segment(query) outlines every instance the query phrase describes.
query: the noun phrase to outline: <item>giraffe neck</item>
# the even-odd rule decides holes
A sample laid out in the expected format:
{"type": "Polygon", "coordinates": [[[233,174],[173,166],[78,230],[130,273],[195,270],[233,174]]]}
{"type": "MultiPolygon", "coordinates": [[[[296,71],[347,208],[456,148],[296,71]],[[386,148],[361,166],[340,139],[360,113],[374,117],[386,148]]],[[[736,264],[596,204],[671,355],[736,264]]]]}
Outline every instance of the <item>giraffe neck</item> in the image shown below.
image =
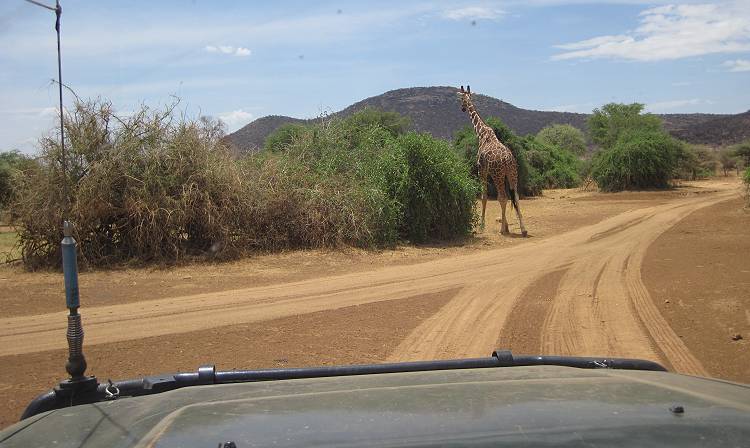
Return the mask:
{"type": "Polygon", "coordinates": [[[491,139],[495,137],[494,132],[482,119],[474,107],[473,103],[469,103],[467,110],[472,122],[478,140],[479,146],[478,156],[482,152],[482,148],[488,139],[491,139]]]}
{"type": "Polygon", "coordinates": [[[488,126],[486,124],[482,119],[474,107],[473,103],[469,103],[467,110],[469,114],[471,120],[475,131],[478,137],[481,137],[481,131],[488,126]]]}

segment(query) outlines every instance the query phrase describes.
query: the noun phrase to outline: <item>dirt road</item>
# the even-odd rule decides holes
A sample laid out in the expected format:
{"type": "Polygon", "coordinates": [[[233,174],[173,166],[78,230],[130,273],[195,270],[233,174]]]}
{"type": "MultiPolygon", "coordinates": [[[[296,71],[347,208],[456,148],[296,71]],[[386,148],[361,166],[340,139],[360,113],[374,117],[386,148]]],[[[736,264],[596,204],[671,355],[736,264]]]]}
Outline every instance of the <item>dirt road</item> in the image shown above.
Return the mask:
{"type": "MultiPolygon", "coordinates": [[[[408,266],[383,267],[370,271],[228,291],[85,308],[86,346],[176,334],[300,315],[352,306],[449,292],[452,296],[443,307],[411,332],[390,355],[391,360],[434,359],[485,355],[495,348],[506,327],[514,325],[508,321],[525,289],[541,279],[556,273],[559,282],[551,307],[543,322],[540,343],[544,353],[638,357],[664,362],[680,372],[706,375],[706,371],[675,334],[655,306],[641,280],[641,263],[648,247],[657,237],[693,211],[738,196],[736,185],[717,185],[717,189],[706,194],[677,199],[667,203],[629,211],[573,231],[511,247],[440,259],[408,266]]],[[[19,355],[64,348],[64,312],[0,319],[0,356],[19,355]]]]}

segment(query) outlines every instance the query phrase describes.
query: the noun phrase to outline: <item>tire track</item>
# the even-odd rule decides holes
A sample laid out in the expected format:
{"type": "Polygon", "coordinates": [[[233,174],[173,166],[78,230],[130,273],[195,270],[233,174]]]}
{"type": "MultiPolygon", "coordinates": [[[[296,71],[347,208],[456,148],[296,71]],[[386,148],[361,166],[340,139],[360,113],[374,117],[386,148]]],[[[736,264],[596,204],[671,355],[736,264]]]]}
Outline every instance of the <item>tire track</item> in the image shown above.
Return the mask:
{"type": "MultiPolygon", "coordinates": [[[[92,345],[182,333],[243,323],[256,322],[356,305],[452,291],[458,291],[444,307],[414,330],[389,356],[392,361],[487,355],[494,348],[498,338],[508,325],[508,318],[534,282],[566,267],[548,315],[541,327],[541,346],[549,353],[629,356],[637,353],[651,359],[660,359],[654,344],[678,370],[700,372],[700,367],[658,313],[640,280],[640,262],[649,244],[664,231],[694,210],[734,196],[736,191],[726,190],[623,213],[595,224],[542,240],[531,240],[518,246],[447,258],[408,266],[388,267],[366,272],[252,288],[117,305],[85,308],[86,344],[92,345]]],[[[65,312],[0,319],[0,356],[65,348],[65,312]]]]}
{"type": "Polygon", "coordinates": [[[554,298],[563,277],[569,267],[565,267],[537,278],[521,295],[521,299],[516,301],[495,345],[498,349],[504,349],[519,353],[532,354],[541,352],[541,344],[543,324],[550,314],[554,298]]]}

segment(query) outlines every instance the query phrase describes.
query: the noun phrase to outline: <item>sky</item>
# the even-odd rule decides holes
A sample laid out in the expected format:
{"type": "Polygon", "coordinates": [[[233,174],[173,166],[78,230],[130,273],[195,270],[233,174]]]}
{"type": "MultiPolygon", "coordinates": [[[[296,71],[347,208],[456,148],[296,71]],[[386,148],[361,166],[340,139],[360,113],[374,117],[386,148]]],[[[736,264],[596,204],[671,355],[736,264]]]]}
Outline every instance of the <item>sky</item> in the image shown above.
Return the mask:
{"type": "MultiPolygon", "coordinates": [[[[129,1],[62,0],[63,82],[81,98],[104,98],[123,116],[143,104],[160,108],[179,97],[181,111],[191,118],[206,115],[222,119],[229,133],[260,117],[272,114],[308,118],[342,109],[355,102],[399,87],[471,84],[473,92],[489,95],[527,109],[586,112],[609,102],[641,102],[654,113],[739,113],[750,109],[750,0],[704,1],[586,1],[582,0],[432,1],[296,1],[252,2],[191,0],[129,1]]],[[[57,86],[50,81],[57,77],[54,13],[22,0],[0,1],[0,151],[14,149],[33,154],[39,138],[56,125],[57,86]]],[[[66,90],[64,107],[71,107],[75,97],[66,90]]]]}

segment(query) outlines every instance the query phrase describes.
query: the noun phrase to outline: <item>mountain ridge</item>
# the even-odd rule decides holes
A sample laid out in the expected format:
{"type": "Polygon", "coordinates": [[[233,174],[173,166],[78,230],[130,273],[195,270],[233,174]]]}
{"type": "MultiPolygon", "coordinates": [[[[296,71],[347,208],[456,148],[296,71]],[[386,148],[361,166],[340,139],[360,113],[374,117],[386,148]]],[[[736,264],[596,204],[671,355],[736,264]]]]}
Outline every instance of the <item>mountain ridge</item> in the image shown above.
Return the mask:
{"type": "MultiPolygon", "coordinates": [[[[397,89],[364,99],[330,115],[333,118],[343,118],[367,107],[396,112],[411,118],[411,130],[429,133],[438,138],[451,139],[456,131],[470,123],[465,113],[461,112],[455,87],[438,86],[434,87],[414,87],[397,89]]],[[[745,125],[744,114],[750,124],[750,111],[740,114],[656,114],[663,120],[665,129],[675,136],[692,143],[718,142],[722,145],[736,143],[750,136],[750,126],[745,125]]],[[[590,114],[524,109],[490,96],[475,93],[472,97],[482,117],[497,116],[519,135],[534,134],[550,124],[569,124],[585,131],[586,121],[590,114]]],[[[259,118],[227,136],[227,140],[236,152],[251,152],[261,149],[265,138],[278,127],[288,123],[310,124],[317,118],[303,119],[277,115],[271,115],[259,118]]]]}

